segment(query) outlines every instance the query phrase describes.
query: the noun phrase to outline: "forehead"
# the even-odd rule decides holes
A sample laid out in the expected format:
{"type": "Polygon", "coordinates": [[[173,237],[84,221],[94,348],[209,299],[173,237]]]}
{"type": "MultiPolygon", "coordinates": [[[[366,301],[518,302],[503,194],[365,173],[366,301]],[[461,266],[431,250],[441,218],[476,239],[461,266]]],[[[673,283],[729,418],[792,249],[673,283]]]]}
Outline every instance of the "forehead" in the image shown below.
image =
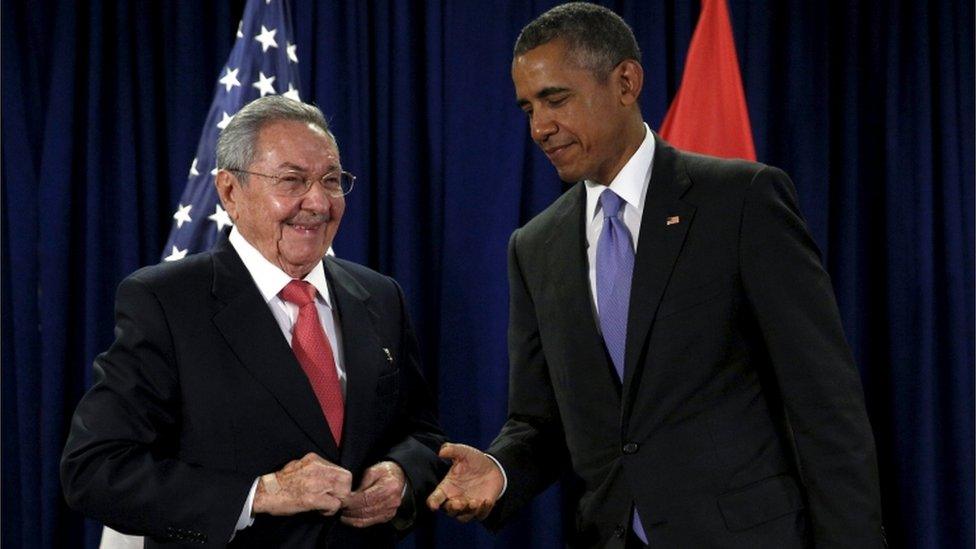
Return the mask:
{"type": "Polygon", "coordinates": [[[339,164],[339,153],[334,139],[318,126],[294,120],[273,121],[263,126],[258,133],[254,159],[255,163],[266,162],[277,164],[291,163],[301,166],[329,163],[339,164]]]}
{"type": "Polygon", "coordinates": [[[514,58],[512,64],[512,76],[518,100],[527,101],[540,97],[550,90],[561,89],[573,90],[596,82],[591,71],[580,66],[568,44],[563,39],[556,39],[532,49],[514,58]]]}

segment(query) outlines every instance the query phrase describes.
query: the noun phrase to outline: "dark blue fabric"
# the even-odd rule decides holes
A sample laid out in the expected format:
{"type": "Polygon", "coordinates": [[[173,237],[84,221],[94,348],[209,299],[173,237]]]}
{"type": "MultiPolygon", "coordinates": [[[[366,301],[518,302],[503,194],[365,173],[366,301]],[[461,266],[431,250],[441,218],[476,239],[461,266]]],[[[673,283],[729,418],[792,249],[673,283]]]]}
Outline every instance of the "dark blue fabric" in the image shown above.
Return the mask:
{"type": "MultiPolygon", "coordinates": [[[[974,75],[972,2],[833,2],[730,0],[730,8],[759,160],[787,169],[796,184],[804,212],[833,279],[847,334],[858,362],[877,439],[888,537],[892,547],[972,547],[974,540],[974,75]]],[[[244,2],[76,2],[5,0],[2,4],[2,376],[2,544],[11,547],[95,547],[99,527],[66,510],[60,492],[57,464],[73,407],[90,382],[91,360],[111,342],[113,288],[127,273],[159,259],[215,86],[232,43],[244,2]]],[[[548,162],[530,142],[524,117],[516,107],[508,70],[518,29],[554,2],[304,2],[292,2],[304,97],[320,104],[334,126],[347,168],[359,176],[335,247],[338,254],[397,277],[406,291],[447,432],[456,440],[485,446],[504,420],[507,385],[505,247],[510,232],[553,200],[563,190],[548,162]]],[[[698,14],[697,2],[608,2],[633,25],[645,57],[644,116],[657,128],[680,79],[685,52],[698,14]]],[[[498,536],[440,517],[403,542],[404,547],[554,547],[573,516],[566,487],[548,491],[498,536]]]]}

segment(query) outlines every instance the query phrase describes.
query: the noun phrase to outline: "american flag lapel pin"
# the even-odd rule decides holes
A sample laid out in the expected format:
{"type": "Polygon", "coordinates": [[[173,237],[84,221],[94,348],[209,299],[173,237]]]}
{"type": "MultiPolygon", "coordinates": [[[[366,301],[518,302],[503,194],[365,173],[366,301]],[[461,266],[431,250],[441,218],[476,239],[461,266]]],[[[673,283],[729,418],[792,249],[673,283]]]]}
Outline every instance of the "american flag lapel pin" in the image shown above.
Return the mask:
{"type": "Polygon", "coordinates": [[[670,216],[666,218],[666,226],[669,226],[674,225],[680,223],[680,216],[670,216]]]}

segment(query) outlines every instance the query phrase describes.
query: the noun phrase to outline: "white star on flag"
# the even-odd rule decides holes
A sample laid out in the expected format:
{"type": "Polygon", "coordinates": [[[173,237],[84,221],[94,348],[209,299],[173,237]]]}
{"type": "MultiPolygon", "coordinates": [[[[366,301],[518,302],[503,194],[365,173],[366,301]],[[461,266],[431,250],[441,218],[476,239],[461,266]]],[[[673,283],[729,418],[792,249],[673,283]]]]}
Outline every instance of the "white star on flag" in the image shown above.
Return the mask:
{"type": "Polygon", "coordinates": [[[237,77],[239,69],[232,69],[228,66],[226,69],[226,73],[220,80],[219,78],[219,83],[224,84],[226,92],[230,92],[234,86],[240,87],[241,84],[237,77]]]}
{"type": "Polygon", "coordinates": [[[277,94],[272,86],[277,76],[266,77],[263,72],[259,72],[259,81],[252,84],[253,87],[257,88],[260,92],[261,98],[268,94],[277,94]]]}
{"type": "Polygon", "coordinates": [[[181,203],[180,203],[177,211],[173,214],[173,219],[176,220],[177,228],[181,228],[184,222],[188,223],[193,222],[189,214],[189,213],[192,208],[192,204],[190,204],[185,206],[181,203]]]}
{"type": "Polygon", "coordinates": [[[254,38],[262,44],[262,51],[266,53],[269,47],[278,47],[277,43],[274,38],[277,31],[276,29],[268,29],[263,25],[261,25],[261,33],[254,38]]]}
{"type": "Polygon", "coordinates": [[[163,261],[174,261],[182,259],[187,255],[188,250],[184,249],[185,250],[179,250],[176,245],[172,246],[172,250],[171,254],[165,257],[163,261]]]}
{"type": "Polygon", "coordinates": [[[294,88],[294,87],[290,82],[288,86],[288,91],[282,94],[285,97],[291,99],[295,101],[301,102],[298,90],[294,88]]]}
{"type": "Polygon", "coordinates": [[[217,231],[219,232],[223,230],[224,226],[233,226],[233,223],[226,212],[219,203],[215,205],[215,212],[207,218],[217,223],[217,231]]]}
{"type": "Polygon", "coordinates": [[[177,204],[173,202],[170,214],[176,222],[169,222],[169,236],[158,258],[171,260],[206,250],[216,243],[233,223],[227,212],[221,208],[214,184],[218,171],[216,159],[216,143],[221,133],[242,107],[255,99],[273,94],[282,94],[299,102],[308,93],[301,84],[295,35],[288,0],[245,0],[242,15],[236,25],[232,19],[226,22],[226,30],[236,34],[231,51],[214,78],[213,97],[193,158],[185,186],[177,204]]]}
{"type": "Polygon", "coordinates": [[[233,117],[232,115],[229,115],[225,112],[223,112],[221,121],[216,124],[219,129],[222,130],[229,124],[233,117]]]}

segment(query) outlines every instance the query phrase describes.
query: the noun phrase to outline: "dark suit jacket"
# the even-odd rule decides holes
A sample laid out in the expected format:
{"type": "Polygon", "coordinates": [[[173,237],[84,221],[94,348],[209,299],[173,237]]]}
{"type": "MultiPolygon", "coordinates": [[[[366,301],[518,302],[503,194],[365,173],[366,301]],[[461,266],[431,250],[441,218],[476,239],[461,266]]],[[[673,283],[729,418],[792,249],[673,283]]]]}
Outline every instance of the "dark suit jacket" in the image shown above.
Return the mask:
{"type": "Polygon", "coordinates": [[[846,343],[829,280],[799,212],[793,186],[783,171],[756,163],[724,160],[680,152],[658,138],[651,179],[643,213],[630,297],[624,381],[619,383],[600,335],[589,292],[584,225],[585,189],[579,183],[511,237],[509,252],[511,307],[509,346],[511,359],[509,419],[489,450],[505,467],[510,484],[488,521],[496,527],[570,465],[583,484],[571,543],[583,546],[619,546],[630,523],[629,512],[636,505],[653,547],[764,547],[839,546],[865,548],[881,545],[881,522],[875,451],[858,375],[846,343]]]}
{"type": "MultiPolygon", "coordinates": [[[[254,479],[312,451],[353,472],[355,489],[364,470],[384,458],[397,462],[406,472],[418,510],[436,483],[442,465],[435,454],[443,440],[431,396],[420,373],[417,344],[408,319],[401,291],[394,280],[347,261],[327,257],[324,268],[340,321],[347,381],[343,445],[337,449],[312,389],[249,273],[229,242],[222,240],[213,250],[180,261],[143,268],[121,282],[117,293],[115,343],[95,361],[96,382],[77,407],[60,467],[68,505],[122,532],[147,535],[147,546],[226,546],[254,479]]],[[[396,534],[389,524],[362,530],[346,527],[336,519],[310,513],[282,518],[260,515],[252,526],[236,534],[231,547],[392,547],[396,534]]]]}

